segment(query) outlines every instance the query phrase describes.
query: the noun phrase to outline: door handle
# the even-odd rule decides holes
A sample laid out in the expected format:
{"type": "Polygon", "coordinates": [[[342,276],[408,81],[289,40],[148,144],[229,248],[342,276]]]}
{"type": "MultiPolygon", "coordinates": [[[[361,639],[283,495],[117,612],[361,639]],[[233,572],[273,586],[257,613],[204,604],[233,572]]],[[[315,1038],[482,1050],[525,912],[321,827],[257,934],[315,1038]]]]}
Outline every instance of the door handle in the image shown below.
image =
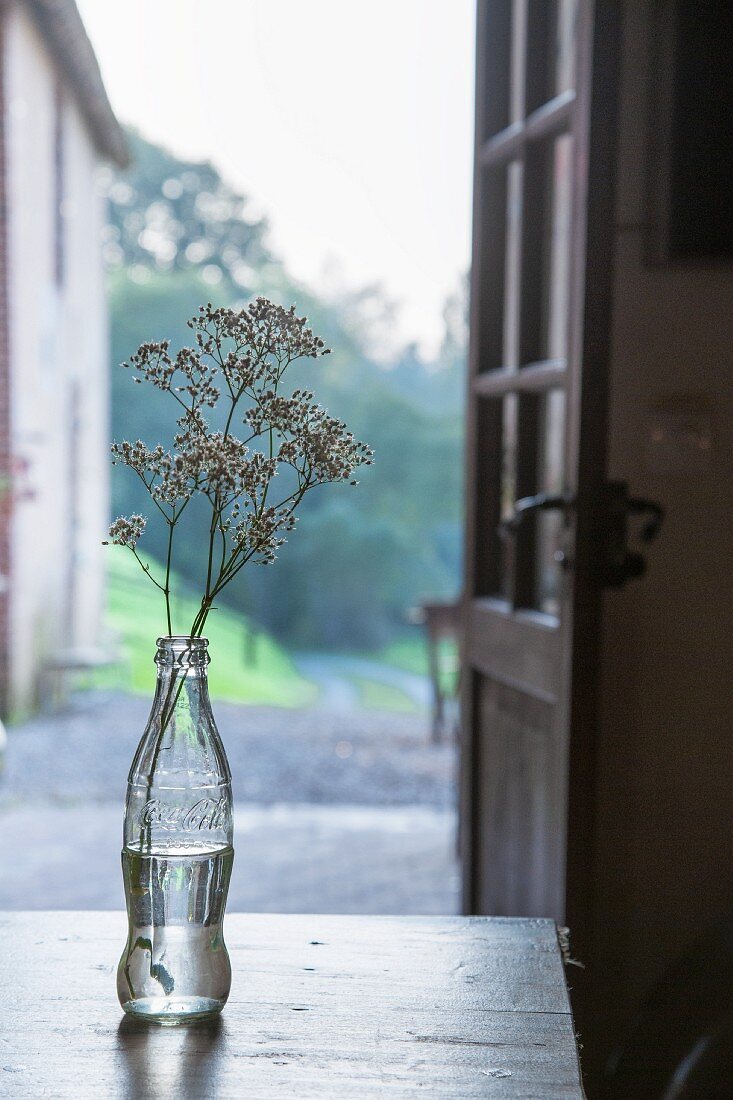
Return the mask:
{"type": "MultiPolygon", "coordinates": [[[[642,576],[646,569],[646,559],[640,552],[628,549],[629,518],[633,516],[646,517],[638,533],[638,538],[646,544],[658,537],[665,515],[664,510],[657,502],[641,497],[629,496],[628,483],[620,481],[608,481],[590,504],[593,513],[592,536],[593,574],[601,587],[622,587],[628,580],[642,576]]],[[[576,506],[576,498],[570,494],[539,493],[535,495],[521,498],[515,502],[513,514],[499,524],[499,533],[504,538],[517,534],[525,517],[539,511],[562,510],[566,517],[576,506]]],[[[560,552],[557,560],[567,566],[568,562],[560,552]]]]}
{"type": "Polygon", "coordinates": [[[504,536],[515,532],[520,526],[524,517],[531,513],[539,511],[562,510],[566,513],[575,506],[575,498],[569,494],[552,494],[543,492],[532,496],[521,498],[515,502],[513,513],[510,517],[502,521],[499,527],[500,534],[504,536]]]}

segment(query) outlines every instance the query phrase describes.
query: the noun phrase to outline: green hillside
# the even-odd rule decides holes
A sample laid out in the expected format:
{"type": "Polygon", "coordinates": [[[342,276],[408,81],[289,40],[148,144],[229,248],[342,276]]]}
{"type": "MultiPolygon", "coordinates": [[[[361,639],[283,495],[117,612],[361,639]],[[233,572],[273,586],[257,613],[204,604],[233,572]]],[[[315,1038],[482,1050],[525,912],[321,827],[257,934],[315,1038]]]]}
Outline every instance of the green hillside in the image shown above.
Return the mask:
{"type": "MultiPolygon", "coordinates": [[[[225,607],[212,613],[207,623],[206,633],[210,641],[211,664],[209,668],[211,697],[237,702],[292,707],[311,705],[317,698],[317,688],[299,675],[287,653],[267,634],[258,629],[253,634],[246,617],[225,607]]],[[[152,691],[155,678],[153,659],[156,638],[165,631],[164,605],[160,594],[145,576],[129,551],[116,547],[108,547],[108,626],[119,639],[130,666],[97,675],[97,680],[149,695],[152,691]]],[[[184,594],[174,601],[174,629],[183,629],[194,620],[198,604],[176,578],[173,590],[184,594]]]]}

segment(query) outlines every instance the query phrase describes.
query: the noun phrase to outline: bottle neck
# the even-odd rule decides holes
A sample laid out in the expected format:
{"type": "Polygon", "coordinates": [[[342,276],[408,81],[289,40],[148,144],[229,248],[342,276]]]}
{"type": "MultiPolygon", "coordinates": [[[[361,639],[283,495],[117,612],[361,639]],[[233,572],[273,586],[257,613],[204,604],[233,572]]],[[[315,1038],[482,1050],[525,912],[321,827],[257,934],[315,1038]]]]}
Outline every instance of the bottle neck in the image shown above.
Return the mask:
{"type": "Polygon", "coordinates": [[[230,771],[211,710],[208,694],[207,669],[209,661],[207,639],[184,637],[158,638],[155,660],[157,668],[157,685],[151,713],[129,773],[128,802],[125,821],[125,845],[140,851],[162,852],[187,846],[192,849],[224,847],[232,842],[230,771]]]}
{"type": "Polygon", "coordinates": [[[157,651],[155,657],[159,680],[163,677],[185,673],[187,678],[196,677],[207,680],[207,669],[210,659],[208,652],[208,639],[200,637],[178,636],[166,636],[157,639],[157,651]]]}
{"type": "Polygon", "coordinates": [[[200,715],[202,709],[209,711],[207,667],[210,661],[207,638],[174,636],[158,638],[155,659],[157,670],[157,679],[153,713],[159,715],[164,728],[168,726],[175,712],[179,717],[191,707],[200,715]]]}

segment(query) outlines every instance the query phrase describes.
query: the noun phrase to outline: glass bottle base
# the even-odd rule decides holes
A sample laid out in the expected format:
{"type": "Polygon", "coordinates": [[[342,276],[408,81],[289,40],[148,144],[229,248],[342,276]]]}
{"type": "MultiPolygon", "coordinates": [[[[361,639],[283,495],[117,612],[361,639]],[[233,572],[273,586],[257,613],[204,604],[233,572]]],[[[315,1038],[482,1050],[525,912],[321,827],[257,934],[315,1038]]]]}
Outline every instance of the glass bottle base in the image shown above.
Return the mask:
{"type": "Polygon", "coordinates": [[[225,1002],[219,999],[190,996],[192,997],[155,997],[130,1000],[122,1004],[123,1011],[133,1017],[164,1026],[172,1026],[209,1019],[219,1015],[224,1007],[225,1002]]]}

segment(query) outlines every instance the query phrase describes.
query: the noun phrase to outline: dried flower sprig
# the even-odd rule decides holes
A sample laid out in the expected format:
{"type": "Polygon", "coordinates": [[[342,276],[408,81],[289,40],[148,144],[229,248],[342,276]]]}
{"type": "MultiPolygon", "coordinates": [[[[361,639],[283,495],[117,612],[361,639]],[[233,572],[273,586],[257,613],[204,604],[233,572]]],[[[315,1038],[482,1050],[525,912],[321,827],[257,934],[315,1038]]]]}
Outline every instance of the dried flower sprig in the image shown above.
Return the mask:
{"type": "Polygon", "coordinates": [[[345,424],[318,405],[309,389],[281,392],[283,376],[293,361],[323,356],[330,352],[292,307],[287,309],[260,296],[242,311],[202,306],[198,315],[186,323],[195,335],[195,348],[185,347],[172,357],[169,341],[144,343],[124,366],[132,371],[135,384],[148,383],[171,395],[178,409],[172,449],[159,444],[151,448],[141,441],[112,443],[113,463],[127,466],[140,478],[168,531],[165,575],[158,580],[137,552],[147,521],[141,514],[117,518],[109,528],[109,542],[129,548],[148,577],[164,593],[168,634],[172,634],[171,583],[176,528],[191,499],[201,494],[210,504],[211,516],[207,538],[206,577],[200,606],[189,633],[199,637],[217,596],[248,562],[270,564],[276,560],[277,552],[296,523],[296,510],[306,493],[317,485],[347,481],[355,486],[354,471],[372,462],[373,451],[349,432],[345,424]],[[273,501],[272,482],[285,467],[290,471],[283,497],[273,501]],[[224,429],[214,431],[205,414],[222,406],[225,413],[224,429]]]}

